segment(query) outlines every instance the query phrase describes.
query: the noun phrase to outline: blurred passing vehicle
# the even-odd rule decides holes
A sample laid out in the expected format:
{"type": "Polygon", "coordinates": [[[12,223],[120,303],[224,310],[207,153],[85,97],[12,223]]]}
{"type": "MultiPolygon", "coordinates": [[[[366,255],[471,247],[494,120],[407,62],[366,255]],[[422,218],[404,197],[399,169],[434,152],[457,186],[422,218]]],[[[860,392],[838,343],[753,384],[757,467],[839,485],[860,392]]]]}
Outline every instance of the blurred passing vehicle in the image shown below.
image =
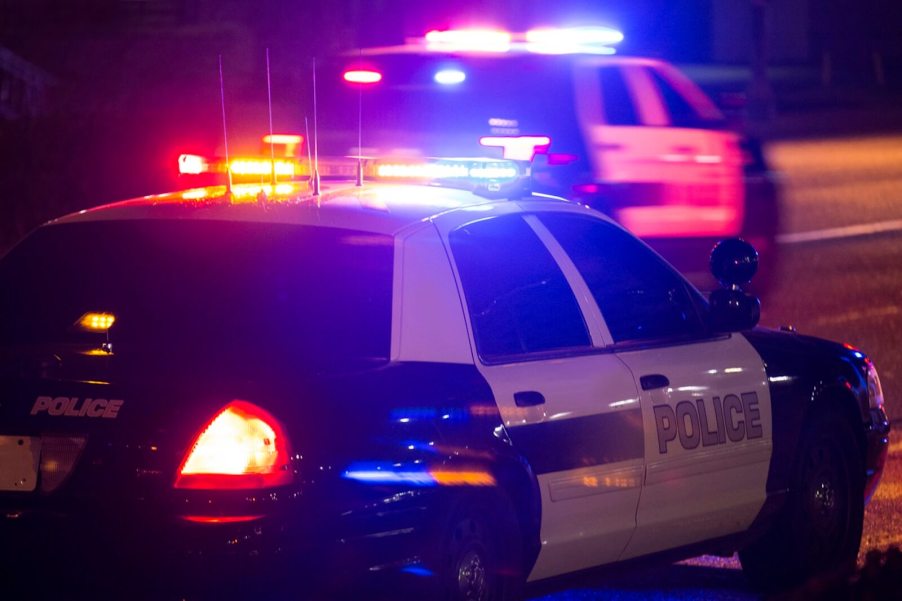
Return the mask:
{"type": "MultiPolygon", "coordinates": [[[[667,551],[677,556],[738,550],[751,579],[761,586],[788,585],[856,558],[865,505],[881,477],[889,432],[877,370],[864,354],[854,348],[789,332],[755,329],[759,303],[739,289],[755,274],[756,254],[741,240],[725,241],[712,255],[713,274],[726,285],[706,299],[652,250],[612,220],[583,205],[528,191],[516,162],[479,159],[394,162],[390,159],[320,165],[322,173],[352,175],[343,181],[218,185],[125,201],[70,215],[40,227],[0,260],[0,531],[4,588],[31,597],[53,582],[71,596],[74,585],[126,587],[125,599],[162,584],[262,597],[271,586],[305,597],[317,587],[382,579],[425,600],[492,601],[516,598],[526,582],[667,551]]],[[[202,172],[202,158],[181,161],[202,172]]]]}
{"type": "Polygon", "coordinates": [[[538,30],[517,34],[501,31],[465,30],[435,31],[400,46],[365,49],[337,59],[320,74],[322,145],[329,154],[374,156],[408,155],[433,156],[483,156],[532,161],[536,190],[573,197],[609,215],[664,254],[666,258],[700,284],[709,282],[705,261],[716,240],[739,235],[753,243],[761,254],[764,279],[770,278],[778,216],[777,188],[757,144],[731,129],[723,115],[705,93],[674,66],[658,59],[615,55],[613,47],[623,36],[617,31],[597,27],[538,30]],[[357,128],[358,110],[362,115],[361,132],[357,128]]]}

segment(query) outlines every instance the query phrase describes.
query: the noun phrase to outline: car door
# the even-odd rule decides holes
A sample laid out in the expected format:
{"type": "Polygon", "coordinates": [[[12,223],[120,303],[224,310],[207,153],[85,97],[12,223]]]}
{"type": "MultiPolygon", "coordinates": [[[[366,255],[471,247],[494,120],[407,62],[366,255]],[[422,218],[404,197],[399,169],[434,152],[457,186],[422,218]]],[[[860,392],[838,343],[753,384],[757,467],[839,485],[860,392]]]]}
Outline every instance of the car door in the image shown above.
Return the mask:
{"type": "Polygon", "coordinates": [[[461,291],[478,368],[491,386],[511,442],[532,466],[542,492],[541,551],[529,579],[538,579],[618,560],[633,533],[643,471],[644,433],[637,389],[631,373],[615,355],[597,352],[604,342],[598,335],[600,319],[596,309],[586,313],[588,294],[584,286],[571,284],[572,265],[559,265],[546,243],[555,241],[533,217],[505,213],[484,219],[472,214],[455,213],[436,222],[448,245],[461,291]]]}
{"type": "Polygon", "coordinates": [[[543,213],[539,218],[567,252],[586,283],[604,319],[612,341],[608,349],[630,369],[638,386],[645,435],[645,477],[637,515],[637,529],[624,553],[623,559],[707,540],[745,530],[756,517],[766,499],[765,487],[771,458],[772,434],[770,397],[762,359],[741,334],[712,334],[704,325],[702,300],[686,281],[642,243],[612,223],[586,215],[543,213]]]}
{"type": "Polygon", "coordinates": [[[595,180],[602,184],[603,193],[610,202],[612,216],[638,236],[645,238],[696,237],[724,237],[737,234],[741,230],[744,206],[741,155],[736,134],[721,129],[722,115],[700,89],[673,67],[659,61],[633,59],[617,62],[585,62],[576,68],[577,105],[580,122],[587,142],[595,180]]]}

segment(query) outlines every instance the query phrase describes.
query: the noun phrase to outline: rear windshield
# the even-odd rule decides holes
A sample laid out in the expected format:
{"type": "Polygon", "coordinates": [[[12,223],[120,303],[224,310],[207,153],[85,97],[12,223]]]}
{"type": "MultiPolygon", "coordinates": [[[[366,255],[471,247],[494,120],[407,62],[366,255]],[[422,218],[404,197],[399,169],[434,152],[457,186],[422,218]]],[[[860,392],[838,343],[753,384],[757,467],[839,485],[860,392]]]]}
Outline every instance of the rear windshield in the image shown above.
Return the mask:
{"type": "Polygon", "coordinates": [[[86,312],[110,312],[117,317],[109,335],[113,344],[141,350],[189,349],[222,357],[279,357],[319,364],[356,359],[385,359],[389,356],[393,249],[391,237],[352,230],[283,224],[188,220],[134,220],[89,222],[47,226],[36,231],[0,261],[0,339],[7,343],[37,343],[77,339],[72,325],[86,312]]]}
{"type": "Polygon", "coordinates": [[[480,146],[479,137],[489,135],[550,135],[556,152],[575,152],[580,142],[574,107],[571,63],[563,57],[511,56],[504,57],[402,54],[376,56],[344,57],[327,64],[318,76],[322,100],[319,107],[320,150],[325,146],[330,153],[349,154],[356,152],[358,140],[358,109],[362,113],[361,134],[363,151],[406,154],[412,151],[429,156],[494,156],[492,150],[480,146]],[[362,87],[344,82],[342,73],[359,66],[378,71],[382,81],[362,87]],[[440,73],[458,83],[439,83],[440,73]]]}

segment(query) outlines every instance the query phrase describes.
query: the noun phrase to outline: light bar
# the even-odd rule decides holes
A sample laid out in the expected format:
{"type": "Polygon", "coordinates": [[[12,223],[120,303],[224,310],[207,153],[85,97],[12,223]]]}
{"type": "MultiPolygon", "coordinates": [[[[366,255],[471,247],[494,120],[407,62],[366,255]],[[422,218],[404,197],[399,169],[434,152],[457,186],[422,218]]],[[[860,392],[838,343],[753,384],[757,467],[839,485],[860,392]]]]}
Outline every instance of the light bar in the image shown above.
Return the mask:
{"type": "Polygon", "coordinates": [[[506,161],[464,160],[442,159],[443,160],[424,161],[420,160],[404,161],[380,162],[376,163],[373,175],[378,179],[438,181],[443,180],[467,180],[482,181],[513,180],[519,177],[520,171],[516,165],[506,161]]]}
{"type": "MultiPolygon", "coordinates": [[[[270,175],[273,170],[273,161],[270,159],[242,158],[235,158],[230,163],[231,172],[235,175],[250,175],[263,176],[270,175]]],[[[286,177],[294,177],[296,173],[297,162],[282,159],[278,159],[274,161],[276,175],[286,177]]]]}
{"type": "Polygon", "coordinates": [[[292,144],[297,145],[302,143],[304,139],[303,136],[296,134],[267,134],[263,136],[262,140],[264,144],[278,144],[287,145],[292,144]]]}
{"type": "Polygon", "coordinates": [[[528,161],[532,161],[537,152],[546,152],[551,142],[550,136],[485,136],[480,138],[480,144],[484,146],[493,147],[501,147],[503,150],[503,158],[511,160],[528,161]]]}
{"type": "Polygon", "coordinates": [[[508,32],[498,30],[478,29],[430,31],[425,36],[427,50],[431,51],[505,53],[511,50],[512,35],[508,32]]]}
{"type": "Polygon", "coordinates": [[[525,37],[527,51],[540,54],[614,54],[615,50],[609,46],[622,42],[624,37],[622,33],[613,29],[602,27],[579,27],[573,28],[536,29],[526,32],[525,37]]]}
{"type": "Polygon", "coordinates": [[[585,27],[535,29],[524,33],[513,33],[501,30],[483,29],[435,30],[428,32],[423,40],[427,51],[442,52],[506,53],[514,51],[523,51],[540,54],[615,54],[613,46],[623,41],[624,37],[620,31],[606,27],[589,26],[585,27]]]}

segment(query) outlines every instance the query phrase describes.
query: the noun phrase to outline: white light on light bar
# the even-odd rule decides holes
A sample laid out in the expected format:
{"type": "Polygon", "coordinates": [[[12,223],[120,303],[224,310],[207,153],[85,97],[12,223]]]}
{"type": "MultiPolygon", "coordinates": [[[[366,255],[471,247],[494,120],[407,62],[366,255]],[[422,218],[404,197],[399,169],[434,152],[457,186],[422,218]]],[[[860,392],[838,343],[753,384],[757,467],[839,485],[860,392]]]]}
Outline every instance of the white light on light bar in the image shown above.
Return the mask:
{"type": "Polygon", "coordinates": [[[498,180],[514,179],[519,176],[518,167],[507,164],[497,164],[487,163],[470,166],[465,163],[384,163],[376,166],[376,176],[380,178],[414,179],[425,180],[459,179],[498,180]]]}
{"type": "Polygon", "coordinates": [[[437,72],[434,76],[434,81],[443,85],[456,85],[464,82],[466,78],[466,74],[462,71],[455,69],[445,69],[437,72]]]}
{"type": "MultiPolygon", "coordinates": [[[[230,168],[233,174],[238,175],[268,175],[272,173],[274,163],[270,160],[260,159],[233,159],[230,164],[230,168]]],[[[279,160],[275,160],[275,175],[293,177],[295,174],[295,163],[291,161],[279,160]]]]}
{"type": "Polygon", "coordinates": [[[393,164],[387,163],[378,165],[376,169],[377,177],[392,178],[427,179],[467,178],[469,173],[468,167],[462,164],[436,163],[399,163],[393,164]]]}
{"type": "Polygon", "coordinates": [[[504,53],[510,51],[512,38],[511,33],[495,30],[471,29],[473,30],[461,30],[433,31],[428,32],[425,37],[427,50],[434,51],[457,52],[469,51],[473,52],[504,53]]]}
{"type": "Polygon", "coordinates": [[[624,37],[622,33],[613,29],[602,27],[579,27],[577,28],[545,29],[532,30],[526,33],[526,47],[528,51],[541,54],[612,54],[616,51],[610,46],[621,42],[624,37]]]}
{"type": "Polygon", "coordinates": [[[208,169],[208,165],[206,160],[203,156],[188,154],[183,154],[178,157],[179,174],[195,175],[206,172],[208,169]]]}

